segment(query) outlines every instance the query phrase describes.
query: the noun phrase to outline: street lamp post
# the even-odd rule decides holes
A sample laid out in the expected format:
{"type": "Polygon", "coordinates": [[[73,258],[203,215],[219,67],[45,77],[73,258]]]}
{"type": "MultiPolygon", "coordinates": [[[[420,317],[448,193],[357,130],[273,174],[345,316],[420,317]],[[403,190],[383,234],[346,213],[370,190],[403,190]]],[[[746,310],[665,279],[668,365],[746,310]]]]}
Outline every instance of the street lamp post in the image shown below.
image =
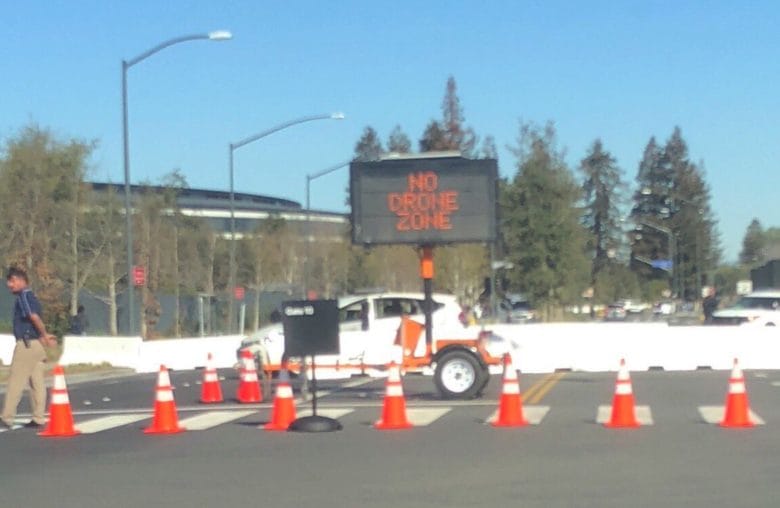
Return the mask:
{"type": "Polygon", "coordinates": [[[640,226],[645,226],[665,234],[668,239],[669,259],[670,263],[669,268],[672,295],[675,296],[677,292],[677,287],[675,275],[676,275],[676,266],[675,268],[676,261],[675,257],[676,253],[676,240],[674,232],[671,229],[646,222],[640,222],[640,226]]]}
{"type": "Polygon", "coordinates": [[[311,239],[310,194],[310,185],[311,181],[331,173],[337,170],[349,165],[351,161],[346,161],[339,164],[320,171],[315,173],[306,175],[306,184],[305,188],[306,194],[306,217],[305,240],[304,276],[304,295],[308,300],[308,294],[310,287],[310,243],[311,239]]]}
{"type": "MultiPolygon", "coordinates": [[[[234,175],[234,151],[239,148],[277,132],[292,126],[312,121],[331,119],[340,120],[345,118],[344,113],[338,112],[336,113],[306,116],[283,123],[269,129],[243,139],[235,143],[229,143],[229,191],[230,213],[230,234],[231,232],[229,267],[229,288],[232,292],[236,283],[236,235],[235,212],[234,175]]],[[[235,313],[234,306],[234,297],[230,295],[228,311],[228,333],[232,330],[235,313]]]]}
{"type": "Polygon", "coordinates": [[[176,44],[196,40],[203,40],[222,41],[232,39],[232,34],[228,31],[220,30],[202,34],[194,34],[177,37],[167,40],[129,60],[121,60],[122,106],[123,150],[124,182],[124,204],[126,225],[127,261],[128,327],[129,335],[135,335],[135,318],[134,283],[132,279],[133,265],[132,216],[131,190],[129,168],[128,104],[127,95],[127,72],[129,68],[168,47],[176,44]]]}

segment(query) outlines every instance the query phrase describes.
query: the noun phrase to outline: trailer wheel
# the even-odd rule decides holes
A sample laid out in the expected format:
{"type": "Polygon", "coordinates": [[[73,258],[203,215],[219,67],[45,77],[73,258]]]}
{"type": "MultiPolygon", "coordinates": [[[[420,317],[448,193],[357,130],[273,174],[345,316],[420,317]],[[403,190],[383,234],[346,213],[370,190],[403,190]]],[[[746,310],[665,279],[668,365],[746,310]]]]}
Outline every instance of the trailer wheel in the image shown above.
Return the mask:
{"type": "Polygon", "coordinates": [[[489,374],[474,355],[466,351],[453,351],[444,354],[437,362],[434,377],[435,384],[442,397],[446,399],[470,399],[476,397],[486,385],[489,374]]]}

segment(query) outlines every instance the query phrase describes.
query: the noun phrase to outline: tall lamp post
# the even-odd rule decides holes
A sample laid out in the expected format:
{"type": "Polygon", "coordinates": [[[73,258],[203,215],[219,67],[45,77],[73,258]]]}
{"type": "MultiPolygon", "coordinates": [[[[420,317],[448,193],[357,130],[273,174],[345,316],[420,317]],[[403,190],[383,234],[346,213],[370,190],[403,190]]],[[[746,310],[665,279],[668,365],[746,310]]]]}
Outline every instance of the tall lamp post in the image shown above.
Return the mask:
{"type": "MultiPolygon", "coordinates": [[[[344,113],[338,112],[336,113],[324,114],[307,116],[285,122],[269,129],[243,139],[237,142],[229,144],[229,179],[230,223],[231,240],[230,245],[229,272],[229,282],[230,292],[234,289],[236,282],[236,235],[235,212],[234,177],[234,151],[239,148],[277,132],[292,126],[312,121],[329,119],[340,120],[345,118],[344,113]]],[[[230,295],[230,301],[228,309],[228,332],[231,332],[235,320],[234,301],[233,295],[230,295]]]]}
{"type": "Polygon", "coordinates": [[[311,230],[310,185],[311,181],[340,169],[349,165],[351,161],[346,161],[318,172],[306,175],[306,184],[305,188],[306,194],[306,217],[305,240],[304,278],[304,295],[308,300],[308,294],[310,287],[310,252],[311,230]]]}
{"type": "Polygon", "coordinates": [[[670,264],[669,267],[669,271],[671,282],[671,289],[673,298],[676,295],[677,289],[675,274],[676,271],[675,266],[676,262],[675,258],[676,252],[676,239],[674,233],[671,229],[646,222],[640,222],[640,226],[645,226],[665,234],[668,239],[670,264]]]}
{"type": "Polygon", "coordinates": [[[128,325],[129,335],[135,335],[135,305],[133,271],[132,212],[130,179],[129,170],[128,108],[127,91],[127,73],[129,68],[139,63],[158,52],[172,45],[195,40],[201,40],[224,41],[232,38],[231,32],[222,30],[199,34],[194,34],[177,37],[167,40],[129,60],[122,60],[121,64],[123,141],[124,191],[124,202],[126,225],[127,258],[128,310],[128,325]]]}

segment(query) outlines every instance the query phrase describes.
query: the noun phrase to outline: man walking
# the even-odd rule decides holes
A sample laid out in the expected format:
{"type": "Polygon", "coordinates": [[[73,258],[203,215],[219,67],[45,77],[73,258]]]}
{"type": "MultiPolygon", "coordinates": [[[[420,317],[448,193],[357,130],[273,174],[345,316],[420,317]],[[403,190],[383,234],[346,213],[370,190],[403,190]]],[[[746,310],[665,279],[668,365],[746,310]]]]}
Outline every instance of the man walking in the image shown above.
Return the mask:
{"type": "Polygon", "coordinates": [[[2,415],[0,419],[0,427],[12,428],[18,405],[25,387],[28,383],[31,390],[30,396],[33,418],[24,426],[35,428],[43,426],[45,422],[46,389],[44,378],[44,362],[46,358],[45,348],[56,343],[56,338],[47,332],[43,322],[41,305],[28,285],[28,279],[25,271],[16,267],[10,267],[7,272],[7,287],[16,296],[13,312],[13,332],[16,338],[16,343],[13,355],[2,415]]]}

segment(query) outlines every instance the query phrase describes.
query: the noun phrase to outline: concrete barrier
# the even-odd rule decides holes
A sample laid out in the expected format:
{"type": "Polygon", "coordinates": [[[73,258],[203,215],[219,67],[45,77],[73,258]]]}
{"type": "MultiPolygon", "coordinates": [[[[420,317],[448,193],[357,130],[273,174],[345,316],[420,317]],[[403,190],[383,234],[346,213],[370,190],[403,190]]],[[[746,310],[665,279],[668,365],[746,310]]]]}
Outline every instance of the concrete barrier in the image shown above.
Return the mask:
{"type": "MultiPolygon", "coordinates": [[[[513,343],[513,361],[520,370],[527,373],[543,373],[563,369],[578,371],[616,371],[621,358],[625,359],[630,369],[638,371],[656,368],[667,370],[694,370],[698,368],[729,369],[736,356],[745,369],[780,369],[780,327],[671,326],[661,323],[549,323],[551,324],[495,325],[488,328],[513,343]]],[[[210,352],[218,368],[230,368],[236,363],[236,351],[241,343],[242,336],[226,336],[143,341],[137,337],[68,337],[64,340],[63,365],[79,363],[108,363],[117,366],[134,368],[137,372],[156,372],[162,363],[175,371],[203,367],[210,352]]],[[[0,355],[7,354],[9,363],[14,344],[0,335],[0,355]]]]}
{"type": "Polygon", "coordinates": [[[183,370],[204,367],[209,353],[213,355],[214,365],[218,368],[226,368],[231,367],[237,363],[236,351],[239,347],[243,336],[232,335],[228,336],[189,338],[144,341],[140,346],[138,362],[136,367],[137,372],[156,372],[162,365],[175,370],[183,370]]]}
{"type": "Polygon", "coordinates": [[[0,337],[0,363],[3,365],[10,365],[13,355],[13,351],[15,347],[15,340],[14,336],[2,334],[0,337]]]}
{"type": "Polygon", "coordinates": [[[138,368],[141,346],[143,342],[140,337],[121,337],[79,336],[64,336],[63,341],[63,352],[59,360],[60,365],[89,364],[98,364],[107,363],[116,367],[126,367],[134,369],[138,368]]]}
{"type": "Polygon", "coordinates": [[[631,370],[647,370],[653,368],[668,370],[694,370],[698,368],[730,369],[734,357],[738,357],[744,369],[780,369],[780,329],[775,327],[727,326],[672,326],[656,323],[551,323],[522,325],[497,325],[490,327],[495,333],[514,343],[513,361],[524,372],[549,372],[560,369],[584,371],[612,371],[617,369],[620,358],[624,358],[631,370]]]}

